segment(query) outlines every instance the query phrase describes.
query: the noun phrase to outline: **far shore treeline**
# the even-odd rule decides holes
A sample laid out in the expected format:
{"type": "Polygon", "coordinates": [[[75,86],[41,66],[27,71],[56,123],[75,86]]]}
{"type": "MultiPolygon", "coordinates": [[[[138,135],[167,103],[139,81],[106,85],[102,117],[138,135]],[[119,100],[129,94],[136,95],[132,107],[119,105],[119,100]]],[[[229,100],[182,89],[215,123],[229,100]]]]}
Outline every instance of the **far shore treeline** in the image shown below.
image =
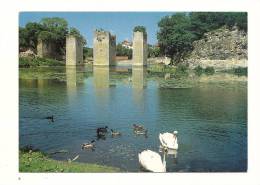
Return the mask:
{"type": "MultiPolygon", "coordinates": [[[[191,13],[178,13],[163,17],[158,23],[158,28],[157,37],[158,43],[157,48],[149,44],[148,51],[148,57],[168,56],[171,60],[171,64],[182,63],[188,55],[193,51],[193,42],[202,39],[206,33],[224,26],[230,29],[236,28],[247,33],[247,12],[193,12],[191,13]]],[[[57,17],[45,18],[38,22],[29,22],[23,27],[19,27],[19,51],[25,51],[29,49],[36,51],[38,39],[47,40],[56,44],[57,48],[57,54],[61,55],[65,55],[65,51],[66,35],[73,35],[81,38],[84,45],[84,58],[89,57],[93,57],[93,49],[87,47],[86,39],[81,35],[80,31],[73,27],[69,28],[68,23],[65,19],[57,17]]],[[[129,56],[127,58],[132,58],[132,50],[124,47],[119,43],[117,46],[117,55],[129,56]]],[[[137,25],[133,30],[140,30],[146,33],[145,27],[137,25]]]]}

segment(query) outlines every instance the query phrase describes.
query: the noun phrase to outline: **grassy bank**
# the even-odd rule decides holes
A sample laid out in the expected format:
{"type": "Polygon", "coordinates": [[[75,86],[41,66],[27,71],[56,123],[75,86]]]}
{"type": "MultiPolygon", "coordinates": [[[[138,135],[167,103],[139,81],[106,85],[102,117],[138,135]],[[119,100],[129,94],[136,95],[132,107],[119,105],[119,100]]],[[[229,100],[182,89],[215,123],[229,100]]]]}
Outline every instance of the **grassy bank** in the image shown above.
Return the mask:
{"type": "Polygon", "coordinates": [[[189,69],[187,65],[184,64],[180,64],[176,66],[163,65],[157,64],[159,65],[153,65],[149,66],[147,70],[149,71],[147,72],[154,73],[171,73],[174,78],[176,78],[187,77],[189,73],[189,69]]]}
{"type": "Polygon", "coordinates": [[[56,61],[58,60],[44,58],[36,57],[19,57],[19,67],[24,68],[34,67],[45,66],[65,66],[65,63],[61,61],[56,61]]]}
{"type": "Polygon", "coordinates": [[[118,172],[121,170],[118,168],[105,166],[101,165],[84,163],[72,162],[63,161],[59,161],[51,159],[46,155],[41,152],[37,151],[21,151],[20,149],[19,156],[19,171],[22,172],[118,172]]]}

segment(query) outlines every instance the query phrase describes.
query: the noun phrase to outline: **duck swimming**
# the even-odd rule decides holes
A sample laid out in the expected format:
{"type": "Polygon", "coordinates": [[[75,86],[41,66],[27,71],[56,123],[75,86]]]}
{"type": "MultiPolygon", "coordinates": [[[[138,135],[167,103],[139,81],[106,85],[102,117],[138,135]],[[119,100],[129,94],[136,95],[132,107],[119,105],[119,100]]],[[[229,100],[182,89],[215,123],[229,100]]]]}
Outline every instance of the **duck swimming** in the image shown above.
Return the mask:
{"type": "Polygon", "coordinates": [[[54,122],[54,116],[52,115],[53,116],[48,116],[44,118],[47,119],[51,121],[52,122],[54,122]]]}
{"type": "Polygon", "coordinates": [[[92,141],[88,143],[84,143],[81,145],[82,149],[93,149],[95,146],[95,140],[92,140],[92,141]]]}
{"type": "Polygon", "coordinates": [[[112,128],[111,131],[111,135],[114,136],[120,136],[122,134],[120,132],[116,131],[115,132],[112,128]]]}
{"type": "Polygon", "coordinates": [[[101,127],[97,128],[96,132],[98,136],[99,135],[100,136],[101,135],[105,135],[107,132],[108,127],[106,125],[105,127],[101,127]]]}
{"type": "Polygon", "coordinates": [[[133,129],[136,130],[144,130],[144,127],[141,125],[133,124],[133,129]]]}
{"type": "Polygon", "coordinates": [[[134,133],[138,135],[146,135],[148,132],[148,130],[134,130],[134,133]]]}

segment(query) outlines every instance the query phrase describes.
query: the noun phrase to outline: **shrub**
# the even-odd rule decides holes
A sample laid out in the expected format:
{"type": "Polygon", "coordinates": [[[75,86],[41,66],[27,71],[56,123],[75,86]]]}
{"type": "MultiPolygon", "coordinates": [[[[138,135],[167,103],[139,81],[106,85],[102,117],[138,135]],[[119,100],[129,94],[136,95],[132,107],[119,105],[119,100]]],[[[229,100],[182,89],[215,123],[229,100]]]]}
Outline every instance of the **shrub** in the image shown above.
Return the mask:
{"type": "Polygon", "coordinates": [[[176,70],[174,76],[175,78],[179,78],[185,76],[189,75],[188,74],[188,66],[185,64],[181,64],[181,63],[177,65],[176,70]]]}
{"type": "Polygon", "coordinates": [[[215,73],[215,69],[212,67],[206,67],[205,69],[205,73],[208,75],[213,75],[215,73]]]}
{"type": "Polygon", "coordinates": [[[201,76],[204,71],[204,70],[200,65],[194,68],[195,72],[196,75],[201,76]]]}
{"type": "Polygon", "coordinates": [[[246,68],[240,67],[234,69],[234,74],[238,75],[239,76],[244,76],[242,75],[247,76],[247,66],[246,68]]]}
{"type": "Polygon", "coordinates": [[[177,67],[176,72],[179,73],[177,72],[182,73],[187,73],[188,67],[186,64],[178,64],[177,67]]]}

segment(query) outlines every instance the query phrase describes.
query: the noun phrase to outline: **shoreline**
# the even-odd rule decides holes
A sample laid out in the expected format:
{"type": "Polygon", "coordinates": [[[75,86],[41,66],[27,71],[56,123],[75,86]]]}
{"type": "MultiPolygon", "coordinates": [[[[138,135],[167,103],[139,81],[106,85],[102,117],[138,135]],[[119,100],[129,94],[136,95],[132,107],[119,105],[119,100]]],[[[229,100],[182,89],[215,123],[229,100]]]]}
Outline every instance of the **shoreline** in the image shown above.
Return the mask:
{"type": "Polygon", "coordinates": [[[75,162],[71,162],[65,161],[55,160],[51,158],[47,155],[40,151],[31,151],[33,150],[25,151],[19,150],[19,171],[20,173],[24,173],[31,172],[29,173],[38,172],[56,172],[61,173],[68,172],[72,173],[79,172],[95,172],[99,173],[110,172],[122,172],[120,168],[108,166],[89,163],[75,162]]]}

